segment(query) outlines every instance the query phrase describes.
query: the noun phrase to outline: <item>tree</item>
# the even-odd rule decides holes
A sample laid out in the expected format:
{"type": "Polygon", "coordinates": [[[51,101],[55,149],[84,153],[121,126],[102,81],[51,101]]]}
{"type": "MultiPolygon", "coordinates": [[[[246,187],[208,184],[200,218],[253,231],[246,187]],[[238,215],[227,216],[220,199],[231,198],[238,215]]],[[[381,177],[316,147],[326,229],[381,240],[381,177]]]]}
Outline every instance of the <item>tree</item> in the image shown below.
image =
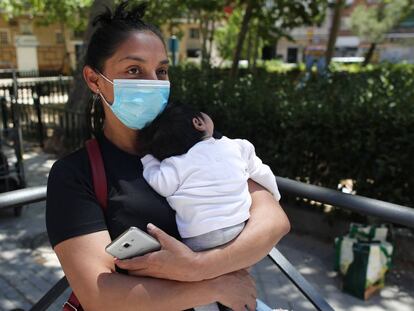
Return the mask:
{"type": "Polygon", "coordinates": [[[239,31],[239,27],[241,23],[243,16],[243,11],[241,7],[233,9],[224,26],[218,28],[216,32],[215,41],[216,42],[218,51],[222,59],[227,60],[232,60],[234,55],[234,49],[235,51],[237,41],[236,41],[239,31]]]}
{"type": "MultiPolygon", "coordinates": [[[[198,28],[201,41],[201,62],[204,67],[209,67],[212,49],[216,28],[216,24],[224,18],[224,6],[231,0],[188,0],[184,1],[178,0],[152,0],[147,2],[147,7],[145,19],[161,28],[165,27],[168,31],[170,35],[176,35],[179,39],[183,34],[180,25],[184,20],[198,24],[198,28]]],[[[143,2],[139,0],[134,0],[134,2],[143,2]]]]}
{"type": "Polygon", "coordinates": [[[334,6],[334,13],[332,19],[331,27],[328,41],[327,45],[326,56],[326,62],[328,66],[334,53],[335,46],[338,33],[340,27],[341,15],[342,9],[345,3],[345,0],[336,0],[334,6]]]}
{"type": "MultiPolygon", "coordinates": [[[[160,28],[165,27],[168,31],[170,35],[175,35],[181,37],[179,26],[181,22],[181,18],[184,17],[187,11],[187,7],[182,1],[172,0],[164,1],[166,0],[152,0],[150,1],[146,1],[147,6],[144,19],[150,22],[160,28]]],[[[129,2],[136,4],[142,3],[142,0],[134,0],[129,2]]]]}
{"type": "Polygon", "coordinates": [[[224,0],[211,0],[207,1],[203,0],[185,0],[187,20],[197,22],[199,26],[199,31],[201,38],[201,58],[202,66],[205,68],[210,66],[211,53],[216,32],[216,24],[224,18],[225,14],[224,9],[227,3],[232,1],[224,0]]]}
{"type": "Polygon", "coordinates": [[[261,1],[249,0],[247,0],[246,6],[241,25],[239,34],[238,35],[236,47],[233,60],[232,67],[230,72],[230,76],[233,78],[237,75],[238,67],[238,65],[243,45],[248,29],[249,24],[251,19],[253,16],[253,11],[259,6],[261,1]]]}
{"type": "Polygon", "coordinates": [[[373,55],[377,45],[383,41],[387,32],[388,32],[402,21],[413,9],[413,0],[395,0],[391,1],[383,0],[376,6],[367,7],[366,5],[360,5],[355,8],[351,16],[351,29],[360,38],[370,43],[370,46],[365,56],[363,66],[367,65],[370,61],[373,55]]]}
{"type": "Polygon", "coordinates": [[[252,51],[253,49],[253,62],[256,55],[257,57],[257,51],[260,45],[260,41],[271,45],[276,43],[280,38],[284,37],[291,38],[289,32],[292,28],[308,25],[320,24],[324,19],[328,1],[326,0],[276,0],[271,1],[257,0],[239,0],[238,5],[244,7],[244,11],[243,18],[239,27],[240,30],[238,36],[237,43],[233,57],[233,62],[231,74],[233,77],[237,75],[238,64],[243,48],[246,37],[250,37],[253,41],[252,51]],[[246,34],[251,31],[250,35],[246,34]]]}

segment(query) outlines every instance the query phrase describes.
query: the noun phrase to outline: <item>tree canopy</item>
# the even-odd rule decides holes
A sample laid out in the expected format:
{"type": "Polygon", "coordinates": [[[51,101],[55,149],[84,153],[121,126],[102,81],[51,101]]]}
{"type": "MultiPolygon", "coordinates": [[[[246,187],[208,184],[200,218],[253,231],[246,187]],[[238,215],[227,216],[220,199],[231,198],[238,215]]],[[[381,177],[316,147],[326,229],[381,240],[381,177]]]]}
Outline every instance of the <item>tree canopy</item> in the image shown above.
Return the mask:
{"type": "Polygon", "coordinates": [[[414,0],[381,0],[377,5],[373,6],[360,5],[355,8],[351,16],[350,22],[352,31],[360,38],[371,44],[365,56],[364,65],[369,63],[374,53],[376,46],[384,40],[387,33],[393,29],[396,26],[413,10],[414,4],[414,0]]]}
{"type": "Polygon", "coordinates": [[[247,22],[245,38],[241,46],[240,56],[244,58],[250,59],[254,62],[258,55],[260,49],[265,45],[275,45],[280,38],[285,37],[292,40],[289,34],[290,30],[296,27],[311,25],[318,25],[323,22],[328,4],[328,0],[288,0],[266,1],[262,0],[252,1],[240,0],[234,2],[235,6],[233,11],[226,22],[218,31],[217,40],[218,49],[221,55],[225,59],[233,59],[233,63],[237,62],[235,55],[237,48],[238,35],[240,36],[243,29],[242,24],[247,22]],[[251,14],[248,22],[245,17],[250,4],[251,14]]]}
{"type": "Polygon", "coordinates": [[[387,0],[383,0],[376,6],[372,6],[360,5],[355,8],[351,16],[351,27],[352,31],[365,41],[372,43],[379,43],[383,41],[387,32],[399,24],[407,15],[410,11],[409,8],[412,3],[410,0],[395,0],[391,1],[387,0]]]}
{"type": "Polygon", "coordinates": [[[34,17],[36,16],[41,17],[35,21],[40,24],[47,25],[53,23],[63,24],[77,31],[82,31],[86,28],[88,17],[88,11],[94,0],[58,0],[60,1],[52,0],[2,0],[0,3],[0,9],[7,18],[13,18],[24,14],[28,14],[34,17]]]}

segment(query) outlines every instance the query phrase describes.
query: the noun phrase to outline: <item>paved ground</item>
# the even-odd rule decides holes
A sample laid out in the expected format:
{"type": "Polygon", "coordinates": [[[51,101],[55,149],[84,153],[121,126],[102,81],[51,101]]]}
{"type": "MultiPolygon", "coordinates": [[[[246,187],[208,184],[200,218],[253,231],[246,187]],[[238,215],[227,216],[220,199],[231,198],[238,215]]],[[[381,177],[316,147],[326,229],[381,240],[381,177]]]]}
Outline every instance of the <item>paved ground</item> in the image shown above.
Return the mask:
{"type": "MultiPolygon", "coordinates": [[[[58,262],[47,241],[44,222],[44,203],[37,203],[26,208],[20,218],[14,218],[12,211],[0,211],[0,311],[7,311],[19,308],[27,310],[63,275],[58,262]]],[[[409,311],[414,310],[414,286],[412,282],[414,278],[414,269],[395,270],[389,275],[386,288],[366,302],[352,297],[340,291],[340,279],[332,269],[333,257],[333,248],[331,243],[327,243],[316,240],[311,237],[291,234],[280,243],[278,248],[321,293],[336,310],[348,310],[355,311],[364,310],[375,311],[386,310],[409,311]]],[[[269,260],[265,259],[253,268],[261,298],[272,306],[292,310],[310,310],[314,309],[269,260]]],[[[45,185],[48,172],[54,161],[53,157],[42,153],[37,150],[33,150],[25,154],[26,173],[29,185],[45,185]]],[[[63,295],[49,310],[60,310],[64,297],[63,295]]]]}

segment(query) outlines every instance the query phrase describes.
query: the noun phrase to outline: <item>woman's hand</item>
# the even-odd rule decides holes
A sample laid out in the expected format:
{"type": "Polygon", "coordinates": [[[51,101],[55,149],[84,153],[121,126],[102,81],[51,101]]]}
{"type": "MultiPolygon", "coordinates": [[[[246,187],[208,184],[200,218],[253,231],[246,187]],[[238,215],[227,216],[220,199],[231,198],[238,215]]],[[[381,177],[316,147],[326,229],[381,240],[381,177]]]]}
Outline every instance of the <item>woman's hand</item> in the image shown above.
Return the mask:
{"type": "Polygon", "coordinates": [[[196,260],[198,255],[185,245],[152,224],[148,224],[147,228],[149,233],[161,243],[161,250],[147,254],[143,256],[139,256],[131,259],[122,260],[116,259],[114,264],[123,269],[128,270],[129,275],[140,276],[146,276],[181,281],[198,281],[196,260]]]}
{"type": "Polygon", "coordinates": [[[219,295],[218,303],[219,302],[234,311],[241,311],[256,310],[256,300],[257,294],[254,280],[251,276],[245,269],[230,273],[211,280],[216,283],[216,284],[219,295]]]}
{"type": "Polygon", "coordinates": [[[280,205],[268,191],[253,181],[249,180],[249,189],[252,199],[252,205],[250,209],[250,217],[241,233],[232,241],[225,245],[209,250],[198,253],[197,265],[199,272],[198,276],[202,279],[210,279],[230,272],[235,271],[249,267],[261,260],[284,235],[288,233],[290,229],[290,225],[286,215],[280,205]]]}

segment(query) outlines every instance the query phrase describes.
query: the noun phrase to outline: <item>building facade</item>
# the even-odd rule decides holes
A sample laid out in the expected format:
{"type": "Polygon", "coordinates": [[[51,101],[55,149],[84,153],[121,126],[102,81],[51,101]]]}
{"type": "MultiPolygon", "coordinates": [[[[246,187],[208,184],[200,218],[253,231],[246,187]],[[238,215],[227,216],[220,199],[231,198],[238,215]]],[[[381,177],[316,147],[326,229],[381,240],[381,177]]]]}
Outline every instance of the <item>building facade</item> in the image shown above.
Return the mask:
{"type": "Polygon", "coordinates": [[[8,19],[3,15],[0,14],[0,69],[6,69],[15,68],[21,71],[52,71],[64,73],[69,73],[76,65],[76,53],[77,49],[82,41],[73,38],[73,33],[60,24],[51,24],[46,26],[39,23],[40,17],[34,18],[28,15],[23,15],[13,19],[8,19]]]}
{"type": "MultiPolygon", "coordinates": [[[[306,49],[310,47],[316,49],[326,49],[332,22],[333,13],[333,9],[328,9],[324,23],[319,27],[305,27],[293,29],[290,34],[294,38],[293,42],[283,39],[280,40],[277,45],[277,56],[284,61],[290,63],[297,63],[303,61],[306,49]]],[[[386,61],[395,62],[406,61],[414,64],[414,15],[411,15],[399,25],[387,34],[385,40],[377,46],[376,51],[373,57],[374,61],[386,61]]],[[[373,6],[378,4],[378,0],[347,0],[341,14],[340,26],[336,42],[334,57],[346,58],[351,57],[363,57],[370,46],[370,42],[366,42],[351,32],[350,21],[351,15],[356,6],[360,5],[373,6]]]]}
{"type": "MultiPolygon", "coordinates": [[[[80,52],[83,46],[82,33],[78,37],[70,30],[57,23],[56,24],[42,25],[39,22],[40,17],[34,18],[28,15],[23,15],[13,19],[8,19],[0,13],[0,69],[10,69],[14,68],[23,71],[50,71],[64,74],[68,74],[75,69],[80,57],[80,52]]],[[[181,34],[178,41],[178,50],[176,57],[176,62],[187,61],[199,62],[201,58],[201,39],[198,24],[185,21],[178,26],[177,33],[181,34]]],[[[166,29],[162,29],[167,43],[171,36],[171,32],[166,29]]]]}
{"type": "Polygon", "coordinates": [[[169,53],[170,59],[172,56],[170,45],[169,46],[170,38],[174,35],[170,32],[172,32],[177,35],[178,43],[178,50],[176,56],[176,63],[186,61],[195,62],[199,62],[201,58],[201,50],[202,46],[201,37],[199,29],[199,25],[196,23],[190,22],[186,19],[182,19],[176,27],[172,31],[164,27],[161,30],[167,44],[167,49],[169,53]]]}

